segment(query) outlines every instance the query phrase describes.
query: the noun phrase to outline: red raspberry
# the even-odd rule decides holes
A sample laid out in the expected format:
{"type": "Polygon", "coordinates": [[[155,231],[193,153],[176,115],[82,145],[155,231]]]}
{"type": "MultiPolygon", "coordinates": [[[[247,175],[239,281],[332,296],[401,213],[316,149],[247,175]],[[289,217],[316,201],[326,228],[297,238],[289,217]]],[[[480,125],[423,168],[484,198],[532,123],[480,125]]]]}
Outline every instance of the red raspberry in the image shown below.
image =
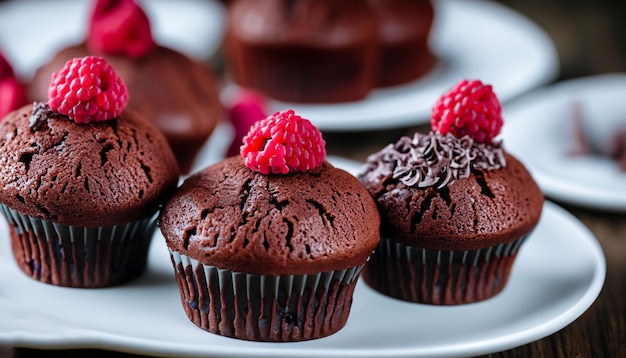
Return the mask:
{"type": "Polygon", "coordinates": [[[234,128],[234,136],[227,151],[227,156],[231,156],[240,153],[240,149],[243,137],[248,133],[253,124],[267,117],[266,106],[266,99],[262,94],[251,90],[244,90],[239,93],[236,101],[228,111],[228,116],[234,128]]]}
{"type": "Polygon", "coordinates": [[[455,137],[460,138],[467,135],[480,143],[490,143],[499,133],[503,124],[501,105],[493,90],[491,85],[486,85],[478,80],[471,81],[463,80],[440,98],[433,108],[431,120],[432,129],[442,134],[452,133],[455,137]]]}
{"type": "Polygon", "coordinates": [[[13,69],[7,59],[0,52],[0,79],[3,79],[15,77],[13,69]]]}
{"type": "Polygon", "coordinates": [[[264,119],[253,124],[248,133],[243,139],[243,144],[241,148],[241,154],[246,165],[251,169],[264,174],[285,174],[296,171],[303,172],[321,165],[326,155],[325,144],[320,131],[308,120],[296,115],[292,109],[282,112],[278,112],[264,119]]]}
{"type": "Polygon", "coordinates": [[[0,121],[9,113],[27,103],[27,98],[25,89],[23,84],[19,82],[16,78],[9,78],[1,79],[0,77],[0,121]]]}
{"type": "Polygon", "coordinates": [[[142,57],[156,47],[151,31],[148,17],[142,9],[132,0],[96,0],[90,23],[87,39],[87,45],[93,53],[105,55],[120,55],[136,59],[142,57]]]}
{"type": "Polygon", "coordinates": [[[85,123],[103,121],[116,118],[126,106],[129,98],[126,86],[113,69],[103,58],[94,56],[81,57],[68,61],[61,71],[53,74],[51,83],[48,92],[49,97],[48,104],[54,111],[66,115],[77,123],[85,123]]]}
{"type": "Polygon", "coordinates": [[[11,66],[0,52],[0,121],[10,112],[18,108],[27,103],[27,99],[25,87],[16,77],[11,66]]]}

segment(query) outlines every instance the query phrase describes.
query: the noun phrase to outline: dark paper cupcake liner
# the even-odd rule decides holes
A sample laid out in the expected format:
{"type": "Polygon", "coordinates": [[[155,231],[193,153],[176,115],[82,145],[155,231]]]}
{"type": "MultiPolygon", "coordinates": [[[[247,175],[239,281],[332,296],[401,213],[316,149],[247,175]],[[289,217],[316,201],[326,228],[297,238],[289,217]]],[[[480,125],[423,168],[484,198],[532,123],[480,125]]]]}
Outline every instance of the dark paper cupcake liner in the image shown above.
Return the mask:
{"type": "Polygon", "coordinates": [[[64,225],[24,215],[0,203],[0,210],[7,220],[9,224],[13,255],[20,269],[26,274],[36,280],[53,285],[84,288],[92,288],[105,287],[119,284],[139,276],[145,270],[150,242],[156,226],[154,216],[122,225],[92,228],[64,225]]]}
{"type": "Polygon", "coordinates": [[[182,305],[189,319],[196,325],[204,330],[224,336],[247,340],[282,342],[309,340],[328,336],[340,330],[345,324],[349,315],[354,290],[363,265],[347,269],[307,275],[260,275],[240,273],[205,265],[178,252],[169,250],[180,290],[182,305]]]}
{"type": "Polygon", "coordinates": [[[381,242],[363,270],[363,279],[370,287],[385,295],[409,302],[440,305],[454,305],[481,301],[492,297],[499,293],[506,285],[515,259],[520,247],[527,236],[517,240],[483,249],[460,251],[432,250],[408,246],[383,238],[381,242]]]}

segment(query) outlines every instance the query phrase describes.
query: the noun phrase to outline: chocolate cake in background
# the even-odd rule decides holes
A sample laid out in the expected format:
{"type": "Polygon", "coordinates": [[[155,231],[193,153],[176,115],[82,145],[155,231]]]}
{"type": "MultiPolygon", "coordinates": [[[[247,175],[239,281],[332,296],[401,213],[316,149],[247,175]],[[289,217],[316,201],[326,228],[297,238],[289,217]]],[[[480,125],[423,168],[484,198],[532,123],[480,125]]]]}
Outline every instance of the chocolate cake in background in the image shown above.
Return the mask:
{"type": "Polygon", "coordinates": [[[378,32],[375,15],[369,4],[361,0],[302,0],[298,1],[284,0],[238,0],[230,2],[225,47],[226,68],[232,80],[239,85],[259,90],[274,99],[290,102],[333,102],[352,101],[364,98],[374,85],[374,72],[376,67],[378,32]]]}
{"type": "Polygon", "coordinates": [[[287,102],[314,103],[327,103],[355,101],[365,98],[371,90],[379,86],[390,86],[415,80],[432,68],[435,60],[428,48],[428,38],[433,20],[433,8],[429,1],[298,0],[269,0],[265,1],[245,0],[230,1],[225,49],[226,70],[236,84],[258,90],[274,99],[287,102]]]}
{"type": "Polygon", "coordinates": [[[155,44],[151,34],[149,20],[141,8],[132,0],[94,0],[88,35],[84,42],[61,50],[37,70],[29,87],[29,97],[36,102],[47,99],[48,84],[52,73],[70,59],[94,54],[104,57],[116,70],[126,83],[130,94],[129,108],[139,112],[154,123],[163,132],[176,157],[181,173],[185,174],[191,170],[196,154],[212,133],[218,122],[224,115],[219,98],[219,83],[209,68],[172,49],[155,44]]]}

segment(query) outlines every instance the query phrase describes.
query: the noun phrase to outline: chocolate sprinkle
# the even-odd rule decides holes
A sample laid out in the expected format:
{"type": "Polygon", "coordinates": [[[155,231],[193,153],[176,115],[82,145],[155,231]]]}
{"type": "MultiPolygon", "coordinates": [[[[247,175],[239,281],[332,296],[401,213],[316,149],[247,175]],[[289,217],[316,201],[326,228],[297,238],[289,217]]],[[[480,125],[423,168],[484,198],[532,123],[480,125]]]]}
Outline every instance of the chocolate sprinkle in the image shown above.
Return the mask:
{"type": "Polygon", "coordinates": [[[500,141],[493,144],[476,143],[469,135],[458,139],[450,134],[444,136],[437,132],[431,132],[427,135],[417,132],[413,138],[406,136],[401,138],[394,144],[390,144],[379,152],[371,155],[366,166],[365,171],[375,171],[384,176],[391,174],[393,178],[408,186],[423,188],[434,186],[440,189],[450,184],[457,179],[469,177],[473,169],[493,170],[505,167],[506,163],[500,141]]]}
{"type": "Polygon", "coordinates": [[[32,133],[38,131],[43,127],[51,113],[55,113],[46,103],[40,102],[33,102],[33,110],[29,120],[29,127],[32,133]]]}

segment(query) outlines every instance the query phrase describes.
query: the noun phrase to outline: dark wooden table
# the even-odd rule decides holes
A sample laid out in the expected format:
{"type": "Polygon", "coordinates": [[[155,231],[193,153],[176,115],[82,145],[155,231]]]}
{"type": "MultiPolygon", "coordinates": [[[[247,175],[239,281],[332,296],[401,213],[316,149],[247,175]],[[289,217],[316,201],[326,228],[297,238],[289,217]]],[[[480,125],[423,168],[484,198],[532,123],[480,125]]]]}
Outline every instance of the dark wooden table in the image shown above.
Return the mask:
{"type": "MultiPolygon", "coordinates": [[[[563,329],[547,337],[523,346],[503,352],[491,354],[487,357],[626,357],[626,213],[611,213],[571,206],[559,203],[586,225],[598,239],[606,255],[607,271],[604,287],[594,304],[579,318],[563,329]]],[[[561,60],[561,73],[558,80],[589,75],[626,70],[626,27],[622,25],[626,14],[626,3],[622,0],[596,2],[577,0],[501,0],[501,2],[518,10],[533,19],[548,32],[556,44],[561,60]]],[[[329,153],[364,161],[366,156],[403,135],[412,135],[416,130],[425,131],[424,126],[373,132],[349,133],[325,133],[329,153]]],[[[63,350],[43,350],[24,348],[0,347],[0,357],[22,358],[27,357],[140,357],[136,355],[95,349],[63,350]]]]}

